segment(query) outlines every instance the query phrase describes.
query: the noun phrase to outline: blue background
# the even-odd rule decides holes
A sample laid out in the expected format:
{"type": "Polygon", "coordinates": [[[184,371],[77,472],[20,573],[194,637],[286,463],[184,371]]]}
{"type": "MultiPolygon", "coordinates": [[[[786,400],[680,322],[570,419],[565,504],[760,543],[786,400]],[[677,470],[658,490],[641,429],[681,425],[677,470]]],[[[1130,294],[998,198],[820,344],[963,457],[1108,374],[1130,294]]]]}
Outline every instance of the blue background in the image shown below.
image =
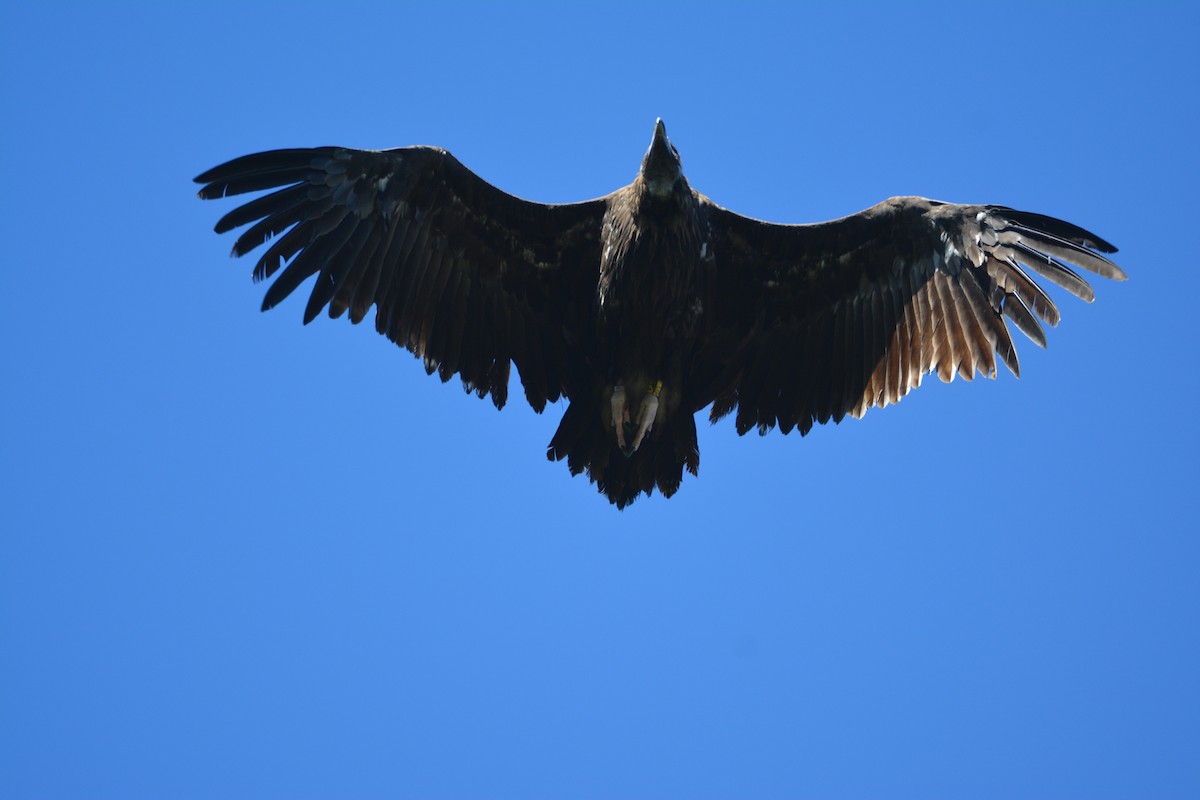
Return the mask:
{"type": "Polygon", "coordinates": [[[1197,78],[1196,5],[1021,4],[757,5],[359,5],[324,4],[6,8],[0,55],[4,150],[0,591],[0,790],[4,798],[481,797],[1200,797],[1200,547],[1195,507],[1197,78]],[[1065,320],[1045,351],[1018,339],[1024,378],[943,385],[933,378],[899,406],[807,436],[737,437],[730,422],[701,429],[701,474],[670,500],[642,499],[622,514],[544,453],[562,406],[537,416],[516,397],[503,412],[434,379],[369,327],[324,319],[302,328],[302,298],[260,315],[262,291],[210,227],[234,204],[196,201],[191,177],[225,159],[273,146],[442,144],[489,181],[527,199],[562,202],[603,195],[632,180],[657,116],[664,117],[694,187],[738,212],[788,223],[836,218],[898,193],[1010,205],[1067,218],[1117,243],[1129,283],[1100,282],[1092,307],[1054,290],[1065,320]]]}

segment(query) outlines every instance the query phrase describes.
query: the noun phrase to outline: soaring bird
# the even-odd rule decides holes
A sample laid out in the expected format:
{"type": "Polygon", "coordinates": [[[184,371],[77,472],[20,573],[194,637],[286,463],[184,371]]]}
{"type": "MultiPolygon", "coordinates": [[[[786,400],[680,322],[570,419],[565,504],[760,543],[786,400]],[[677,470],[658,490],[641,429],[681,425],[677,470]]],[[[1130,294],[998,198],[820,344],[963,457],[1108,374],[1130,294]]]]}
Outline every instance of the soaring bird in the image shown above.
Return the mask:
{"type": "Polygon", "coordinates": [[[306,324],[324,310],[359,324],[374,306],[376,330],[423,360],[426,371],[446,381],[457,374],[466,390],[505,405],[511,364],[517,367],[527,402],[540,414],[548,401],[570,401],[547,450],[550,460],[566,460],[573,476],[583,472],[618,509],[657,488],[667,498],[679,488],[684,468],[697,475],[699,456],[694,414],[709,406],[712,422],[735,411],[737,433],[800,430],[899,401],[931,371],[943,381],[996,374],[996,357],[1019,376],[1018,360],[1006,321],[1044,348],[1043,322],[1056,326],[1060,312],[1030,272],[1090,302],[1094,291],[1071,267],[1121,281],[1127,276],[1106,257],[1116,249],[1098,236],[1063,220],[995,205],[958,205],[917,197],[895,197],[848,217],[816,224],[784,225],[755,220],[727,210],[691,188],[661,118],[634,182],[602,198],[557,206],[518,199],[485,182],[443,149],[419,146],[375,152],[333,147],[276,150],[237,158],[198,175],[203,199],[273,189],[220,218],[217,233],[249,225],[232,246],[236,257],[267,244],[252,272],[258,281],[277,275],[262,304],[268,310],[316,275],[303,318],[306,324]]]}

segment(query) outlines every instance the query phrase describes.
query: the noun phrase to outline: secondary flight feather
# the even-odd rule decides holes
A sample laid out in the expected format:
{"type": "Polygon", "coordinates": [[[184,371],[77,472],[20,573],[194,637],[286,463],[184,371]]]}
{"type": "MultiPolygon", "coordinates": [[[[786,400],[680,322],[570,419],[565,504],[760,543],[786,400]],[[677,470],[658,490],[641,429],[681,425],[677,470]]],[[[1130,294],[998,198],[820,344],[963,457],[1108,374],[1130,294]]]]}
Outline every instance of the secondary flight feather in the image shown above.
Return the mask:
{"type": "Polygon", "coordinates": [[[563,397],[570,401],[547,450],[551,460],[566,460],[572,475],[584,472],[619,509],[656,488],[668,498],[679,488],[684,468],[696,475],[699,461],[694,414],[709,406],[712,421],[734,412],[737,431],[809,431],[812,426],[897,402],[931,372],[943,380],[996,374],[997,358],[1016,375],[1020,370],[1008,323],[1044,347],[1043,323],[1057,325],[1059,312],[1034,275],[1091,302],[1094,293],[1076,269],[1123,281],[1126,275],[1106,256],[1117,248],[1082,228],[1054,218],[995,205],[955,205],[917,197],[897,197],[843,219],[809,225],[783,225],[754,220],[724,209],[691,188],[660,119],[633,183],[603,198],[555,206],[522,200],[489,185],[443,149],[420,146],[373,152],[336,147],[278,150],[237,158],[197,176],[202,199],[269,190],[225,215],[215,226],[218,234],[247,226],[232,245],[235,257],[263,248],[252,273],[257,280],[273,278],[262,307],[271,308],[316,275],[303,318],[306,324],[323,311],[360,323],[374,306],[376,330],[422,359],[444,382],[457,375],[466,389],[504,406],[514,364],[527,400],[536,411],[563,397]]]}

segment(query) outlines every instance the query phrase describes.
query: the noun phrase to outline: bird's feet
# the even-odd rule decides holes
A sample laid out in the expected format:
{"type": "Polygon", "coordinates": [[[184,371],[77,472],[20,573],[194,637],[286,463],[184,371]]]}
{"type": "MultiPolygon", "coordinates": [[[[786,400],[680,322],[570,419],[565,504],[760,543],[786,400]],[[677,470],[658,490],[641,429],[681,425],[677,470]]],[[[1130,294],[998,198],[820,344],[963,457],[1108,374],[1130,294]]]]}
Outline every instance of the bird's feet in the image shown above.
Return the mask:
{"type": "Polygon", "coordinates": [[[631,422],[626,400],[626,394],[623,386],[615,385],[612,396],[612,419],[618,446],[626,457],[632,456],[638,449],[647,433],[652,430],[659,406],[659,396],[662,386],[661,381],[650,387],[640,406],[636,422],[631,422]]]}
{"type": "Polygon", "coordinates": [[[629,416],[625,401],[626,397],[624,387],[618,384],[614,387],[611,399],[611,412],[612,424],[615,429],[618,446],[623,453],[629,454],[626,449],[625,426],[629,421],[629,416]]]}

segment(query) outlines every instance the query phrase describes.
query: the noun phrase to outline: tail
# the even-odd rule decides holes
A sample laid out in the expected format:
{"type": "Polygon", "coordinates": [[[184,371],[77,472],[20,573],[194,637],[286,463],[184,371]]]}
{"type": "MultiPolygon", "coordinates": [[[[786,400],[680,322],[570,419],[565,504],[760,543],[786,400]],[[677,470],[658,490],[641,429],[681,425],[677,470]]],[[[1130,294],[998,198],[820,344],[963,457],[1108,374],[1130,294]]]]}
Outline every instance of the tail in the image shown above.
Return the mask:
{"type": "Polygon", "coordinates": [[[613,431],[605,426],[602,415],[592,398],[579,398],[570,403],[548,448],[547,455],[551,461],[566,459],[572,476],[586,471],[588,478],[619,510],[631,503],[642,493],[650,495],[656,486],[664,497],[671,497],[680,486],[684,467],[693,475],[698,474],[699,454],[694,415],[681,411],[659,421],[636,452],[627,457],[618,449],[613,431]]]}

